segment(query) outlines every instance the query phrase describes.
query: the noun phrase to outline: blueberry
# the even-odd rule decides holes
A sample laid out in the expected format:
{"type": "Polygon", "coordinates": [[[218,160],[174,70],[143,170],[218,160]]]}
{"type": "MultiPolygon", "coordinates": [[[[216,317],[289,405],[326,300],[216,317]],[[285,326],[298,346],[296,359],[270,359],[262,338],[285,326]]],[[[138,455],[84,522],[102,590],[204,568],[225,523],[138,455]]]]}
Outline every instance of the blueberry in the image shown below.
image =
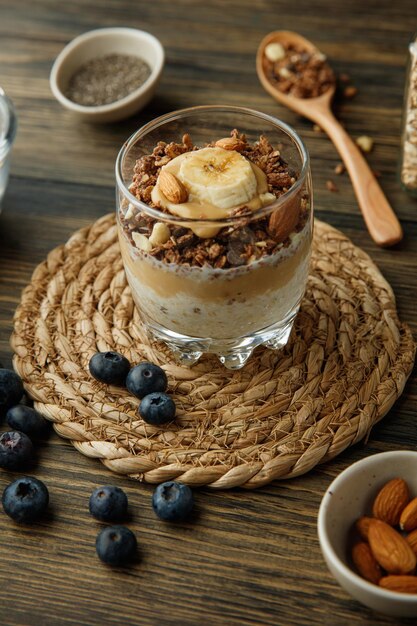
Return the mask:
{"type": "Polygon", "coordinates": [[[34,449],[31,440],[25,433],[17,431],[9,431],[4,433],[0,437],[0,467],[3,468],[13,470],[18,470],[27,465],[32,459],[34,455],[34,449]]]}
{"type": "Polygon", "coordinates": [[[153,510],[159,518],[165,521],[181,521],[187,518],[192,509],[194,504],[192,490],[187,485],[173,481],[169,481],[159,485],[154,491],[152,499],[153,510]]]}
{"type": "Polygon", "coordinates": [[[127,377],[126,384],[128,391],[140,399],[153,392],[162,392],[166,391],[168,384],[167,377],[163,369],[156,365],[148,362],[143,362],[131,369],[127,377]]]}
{"type": "Polygon", "coordinates": [[[104,383],[120,386],[125,385],[126,377],[130,369],[130,364],[127,358],[116,352],[109,351],[107,352],[99,352],[93,355],[89,363],[89,369],[92,376],[97,380],[104,383]]]}
{"type": "Polygon", "coordinates": [[[174,402],[170,396],[164,393],[158,392],[147,394],[143,399],[142,399],[138,410],[139,414],[143,419],[146,422],[153,425],[160,425],[172,421],[175,417],[176,407],[174,402]]]}
{"type": "Polygon", "coordinates": [[[41,481],[33,477],[26,476],[18,479],[7,486],[4,491],[2,497],[2,502],[5,513],[14,520],[21,523],[30,523],[37,520],[44,512],[48,506],[49,498],[49,493],[45,484],[41,481]]]}
{"type": "Polygon", "coordinates": [[[127,512],[128,500],[124,491],[118,487],[109,485],[97,488],[92,493],[89,500],[89,510],[92,516],[101,521],[110,522],[118,521],[124,518],[127,512]]]}
{"type": "Polygon", "coordinates": [[[7,409],[19,402],[24,392],[23,385],[21,379],[14,371],[7,369],[0,369],[0,413],[6,413],[7,409]]]}
{"type": "Polygon", "coordinates": [[[133,559],[136,553],[137,547],[137,542],[135,534],[129,528],[119,525],[105,527],[98,535],[96,541],[96,550],[99,557],[104,563],[111,565],[122,565],[133,559]]]}
{"type": "Polygon", "coordinates": [[[33,408],[23,404],[19,404],[10,408],[7,412],[6,419],[10,427],[26,434],[29,436],[38,437],[44,435],[48,429],[49,423],[44,417],[33,408]]]}

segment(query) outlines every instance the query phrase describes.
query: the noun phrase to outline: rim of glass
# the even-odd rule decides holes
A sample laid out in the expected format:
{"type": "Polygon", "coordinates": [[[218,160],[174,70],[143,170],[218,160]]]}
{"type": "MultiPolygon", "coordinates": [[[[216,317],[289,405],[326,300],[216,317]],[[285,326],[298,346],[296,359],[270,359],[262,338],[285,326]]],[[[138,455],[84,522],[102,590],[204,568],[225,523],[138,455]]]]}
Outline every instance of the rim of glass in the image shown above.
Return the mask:
{"type": "Polygon", "coordinates": [[[122,166],[125,156],[132,146],[143,136],[168,122],[174,121],[192,115],[214,112],[237,113],[259,118],[274,125],[287,134],[296,147],[302,160],[301,170],[298,178],[291,188],[272,203],[253,212],[250,220],[261,217],[278,208],[296,194],[306,179],[309,169],[309,155],[304,143],[296,131],[286,123],[272,116],[249,108],[224,105],[203,105],[173,111],[158,117],[144,125],[132,134],[123,145],[118,154],[115,166],[115,171],[117,186],[129,202],[148,215],[162,221],[166,221],[183,225],[187,223],[202,225],[227,225],[242,220],[242,216],[232,216],[222,219],[197,219],[182,217],[161,211],[144,203],[131,194],[123,179],[122,166]]]}

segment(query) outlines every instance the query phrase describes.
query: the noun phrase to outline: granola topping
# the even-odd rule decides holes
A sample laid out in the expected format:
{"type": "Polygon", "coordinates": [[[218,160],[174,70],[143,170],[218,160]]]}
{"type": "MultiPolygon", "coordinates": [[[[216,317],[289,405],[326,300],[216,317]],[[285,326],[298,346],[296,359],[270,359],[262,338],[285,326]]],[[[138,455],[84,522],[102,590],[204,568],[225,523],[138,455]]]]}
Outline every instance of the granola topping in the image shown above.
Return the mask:
{"type": "MultiPolygon", "coordinates": [[[[151,154],[141,157],[135,164],[132,183],[128,189],[137,199],[167,214],[167,221],[170,214],[185,216],[180,210],[188,204],[175,203],[174,212],[169,202],[161,202],[160,183],[161,170],[178,174],[179,170],[174,167],[176,162],[180,164],[192,153],[198,156],[197,151],[209,148],[214,151],[215,156],[223,152],[229,154],[238,147],[236,159],[243,158],[259,172],[255,178],[255,205],[248,201],[234,208],[228,208],[229,196],[225,198],[219,196],[219,202],[224,204],[223,214],[237,219],[229,226],[211,228],[213,232],[201,231],[172,223],[159,221],[139,210],[131,204],[122,202],[120,219],[131,243],[136,246],[139,254],[146,253],[168,264],[178,264],[194,267],[208,267],[223,269],[249,264],[261,258],[272,254],[291,243],[290,233],[302,231],[308,216],[307,197],[300,192],[293,197],[287,208],[291,213],[291,220],[288,214],[283,218],[285,206],[279,209],[281,213],[278,219],[274,212],[269,216],[254,218],[253,211],[274,201],[289,190],[296,181],[297,176],[264,136],[251,145],[244,136],[234,129],[229,138],[215,141],[201,148],[194,146],[189,135],[185,134],[180,143],[159,142],[151,154]],[[259,183],[261,176],[264,180],[264,185],[259,183]]],[[[170,191],[174,190],[174,182],[170,180],[170,191]]],[[[182,200],[178,193],[174,199],[182,200]]],[[[245,181],[248,186],[254,183],[245,181]]]]}

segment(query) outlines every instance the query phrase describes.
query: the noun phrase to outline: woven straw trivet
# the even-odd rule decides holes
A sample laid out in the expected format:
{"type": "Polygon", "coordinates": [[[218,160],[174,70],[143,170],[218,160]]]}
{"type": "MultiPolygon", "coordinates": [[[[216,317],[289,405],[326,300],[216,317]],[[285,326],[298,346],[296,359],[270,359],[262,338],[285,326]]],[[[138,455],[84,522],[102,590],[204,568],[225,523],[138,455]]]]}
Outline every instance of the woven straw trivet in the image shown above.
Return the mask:
{"type": "Polygon", "coordinates": [[[214,488],[246,487],[254,489],[275,479],[299,476],[367,436],[372,426],[386,414],[401,393],[412,368],[415,348],[410,329],[398,320],[393,292],[369,257],[336,229],[316,221],[312,267],[307,290],[287,348],[279,352],[258,348],[242,371],[228,372],[214,357],[205,357],[192,370],[176,365],[165,345],[148,340],[133,304],[122,265],[114,216],[108,215],[75,233],[66,244],[54,249],[35,270],[15,315],[15,328],[12,337],[15,367],[39,410],[54,423],[55,430],[86,456],[99,458],[110,470],[152,483],[175,478],[191,485],[208,485],[214,488]],[[127,356],[133,364],[145,359],[162,365],[168,373],[169,387],[176,400],[178,419],[166,427],[154,428],[137,417],[138,401],[124,389],[108,387],[93,380],[88,372],[88,361],[96,351],[116,350],[127,356]]]}

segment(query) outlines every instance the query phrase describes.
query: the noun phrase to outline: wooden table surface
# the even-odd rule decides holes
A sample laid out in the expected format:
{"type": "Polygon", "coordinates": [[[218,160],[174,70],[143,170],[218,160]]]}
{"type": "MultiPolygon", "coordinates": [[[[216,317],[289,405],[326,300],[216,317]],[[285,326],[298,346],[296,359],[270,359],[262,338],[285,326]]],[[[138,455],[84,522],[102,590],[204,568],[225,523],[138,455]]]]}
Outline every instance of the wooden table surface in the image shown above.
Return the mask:
{"type": "MultiPolygon", "coordinates": [[[[0,220],[0,359],[10,367],[12,354],[9,345],[13,312],[34,268],[52,248],[66,241],[72,232],[114,209],[114,160],[121,144],[135,129],[155,116],[185,106],[216,103],[243,105],[280,117],[301,132],[311,154],[317,216],[339,228],[370,254],[394,288],[401,318],[417,333],[417,204],[398,186],[397,169],[407,44],[416,25],[415,0],[347,0],[343,3],[329,0],[155,0],[98,0],[62,2],[55,0],[0,0],[0,83],[15,103],[19,121],[10,180],[0,220]],[[312,130],[312,124],[277,105],[261,88],[254,69],[257,44],[268,31],[278,29],[297,30],[317,44],[328,55],[336,71],[350,73],[360,93],[336,106],[338,116],[352,136],[369,135],[376,141],[368,160],[381,174],[381,185],[404,226],[405,240],[394,249],[380,249],[369,239],[347,175],[337,176],[332,172],[339,159],[328,138],[312,130]],[[142,28],[159,37],[166,50],[166,67],[155,99],[144,111],[126,122],[95,127],[77,121],[53,99],[47,83],[52,62],[64,45],[75,36],[92,28],[118,25],[142,28]],[[340,191],[327,191],[326,180],[333,179],[340,191]]],[[[52,501],[50,517],[33,527],[16,527],[4,514],[0,515],[0,619],[1,625],[122,624],[183,625],[389,625],[399,621],[372,613],[345,594],[326,569],[316,535],[316,517],[322,495],[333,478],[352,462],[378,451],[416,448],[415,408],[416,380],[412,375],[402,396],[382,423],[374,428],[367,444],[353,446],[331,462],[297,479],[270,485],[255,492],[240,490],[216,493],[204,488],[196,492],[198,516],[191,524],[167,526],[157,521],[150,507],[151,487],[111,475],[99,462],[83,457],[66,441],[52,435],[40,445],[36,475],[48,484],[52,501]],[[132,514],[130,526],[138,535],[141,561],[129,570],[112,570],[99,563],[93,543],[99,526],[88,514],[88,497],[94,487],[111,482],[124,488],[129,495],[132,514]]],[[[14,477],[1,471],[0,490],[14,477]]]]}

